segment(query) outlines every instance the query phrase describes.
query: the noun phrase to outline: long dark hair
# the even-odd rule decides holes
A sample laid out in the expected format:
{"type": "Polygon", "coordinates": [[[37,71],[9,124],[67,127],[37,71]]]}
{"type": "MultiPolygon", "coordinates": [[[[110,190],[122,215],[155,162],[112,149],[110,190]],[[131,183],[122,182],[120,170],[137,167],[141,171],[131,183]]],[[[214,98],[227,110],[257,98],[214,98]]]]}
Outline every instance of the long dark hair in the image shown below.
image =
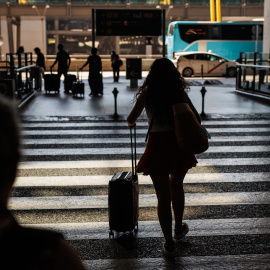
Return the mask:
{"type": "Polygon", "coordinates": [[[176,103],[183,95],[185,90],[189,90],[189,85],[183,78],[172,62],[166,58],[161,58],[155,60],[151,66],[149,72],[143,84],[139,89],[135,96],[136,101],[141,94],[145,93],[146,97],[145,104],[146,110],[150,111],[154,115],[157,122],[162,123],[167,123],[172,121],[173,115],[172,104],[176,103]]]}

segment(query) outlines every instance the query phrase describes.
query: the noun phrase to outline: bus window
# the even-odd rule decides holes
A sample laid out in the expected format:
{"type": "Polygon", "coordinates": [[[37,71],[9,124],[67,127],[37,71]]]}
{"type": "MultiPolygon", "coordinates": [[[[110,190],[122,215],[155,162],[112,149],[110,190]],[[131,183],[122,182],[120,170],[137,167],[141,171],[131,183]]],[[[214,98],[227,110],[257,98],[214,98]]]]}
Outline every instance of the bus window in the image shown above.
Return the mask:
{"type": "Polygon", "coordinates": [[[197,40],[204,39],[209,39],[209,29],[208,25],[189,25],[191,24],[182,25],[178,24],[180,36],[182,39],[182,40],[190,44],[191,43],[197,40]]]}

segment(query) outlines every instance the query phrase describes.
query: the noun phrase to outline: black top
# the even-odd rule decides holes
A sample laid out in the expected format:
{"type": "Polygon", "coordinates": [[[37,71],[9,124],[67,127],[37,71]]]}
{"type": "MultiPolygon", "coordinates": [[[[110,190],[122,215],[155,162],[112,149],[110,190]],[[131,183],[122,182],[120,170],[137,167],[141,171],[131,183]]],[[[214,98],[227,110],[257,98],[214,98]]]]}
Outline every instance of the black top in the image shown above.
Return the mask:
{"type": "Polygon", "coordinates": [[[69,53],[64,50],[62,50],[57,53],[56,61],[57,59],[58,63],[58,71],[60,71],[67,72],[68,70],[68,66],[67,62],[70,57],[69,53]]]}
{"type": "Polygon", "coordinates": [[[39,52],[37,55],[36,65],[43,68],[45,70],[46,70],[45,65],[45,58],[43,53],[39,52]]]}
{"type": "Polygon", "coordinates": [[[102,62],[100,56],[96,55],[92,55],[88,57],[87,61],[89,64],[89,72],[92,73],[100,73],[102,70],[102,62]]]}

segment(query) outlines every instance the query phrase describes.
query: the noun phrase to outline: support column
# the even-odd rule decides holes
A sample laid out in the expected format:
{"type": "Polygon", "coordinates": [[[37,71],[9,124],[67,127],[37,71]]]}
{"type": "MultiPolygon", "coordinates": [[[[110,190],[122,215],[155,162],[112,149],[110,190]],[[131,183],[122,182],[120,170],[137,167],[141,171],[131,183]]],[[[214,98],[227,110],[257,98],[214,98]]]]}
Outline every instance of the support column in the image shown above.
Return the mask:
{"type": "Polygon", "coordinates": [[[213,23],[215,20],[215,0],[210,0],[210,19],[213,23]]]}
{"type": "Polygon", "coordinates": [[[9,51],[10,53],[14,53],[14,44],[13,33],[12,22],[12,18],[11,16],[7,16],[7,29],[8,35],[9,47],[9,51]]]}
{"type": "Polygon", "coordinates": [[[20,18],[16,18],[16,27],[17,31],[16,35],[17,39],[16,42],[17,48],[18,50],[19,46],[21,46],[21,22],[20,18]]]}
{"type": "Polygon", "coordinates": [[[119,53],[120,55],[120,36],[115,36],[115,49],[118,55],[119,53]]]}
{"type": "Polygon", "coordinates": [[[56,33],[55,44],[55,53],[56,55],[58,51],[57,47],[59,43],[59,33],[58,35],[59,27],[59,21],[57,18],[55,21],[55,30],[57,34],[56,33]]]}
{"type": "Polygon", "coordinates": [[[216,0],[216,20],[217,22],[221,22],[221,7],[220,0],[216,0]]]}
{"type": "Polygon", "coordinates": [[[269,34],[270,26],[270,2],[269,0],[265,0],[264,3],[264,20],[263,37],[263,53],[270,53],[270,38],[269,34]]]}

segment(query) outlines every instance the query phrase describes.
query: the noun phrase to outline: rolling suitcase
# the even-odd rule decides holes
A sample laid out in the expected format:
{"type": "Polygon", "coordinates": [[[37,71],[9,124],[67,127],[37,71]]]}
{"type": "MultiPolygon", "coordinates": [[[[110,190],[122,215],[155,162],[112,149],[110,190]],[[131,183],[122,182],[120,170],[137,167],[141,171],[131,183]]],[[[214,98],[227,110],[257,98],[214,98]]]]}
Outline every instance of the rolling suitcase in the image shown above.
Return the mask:
{"type": "Polygon", "coordinates": [[[64,85],[65,92],[70,92],[68,91],[72,90],[73,82],[77,81],[76,80],[76,75],[71,74],[67,74],[65,78],[64,85]]]}
{"type": "Polygon", "coordinates": [[[46,94],[49,92],[54,91],[54,92],[59,94],[60,84],[60,79],[58,75],[59,74],[55,74],[51,73],[52,74],[45,74],[44,77],[44,86],[46,94]]]}
{"type": "Polygon", "coordinates": [[[125,232],[129,231],[131,234],[133,230],[136,233],[138,230],[139,203],[139,192],[138,177],[135,172],[136,160],[136,128],[134,128],[134,154],[133,156],[132,128],[130,128],[131,145],[132,167],[132,172],[117,172],[112,178],[109,182],[108,191],[108,200],[109,222],[109,238],[114,238],[114,231],[119,232],[125,232]]]}
{"type": "Polygon", "coordinates": [[[84,92],[85,94],[84,87],[84,83],[82,82],[82,78],[80,81],[79,77],[78,66],[77,67],[77,79],[74,83],[73,81],[72,90],[72,95],[75,97],[77,97],[78,94],[82,95],[84,98],[84,92]]]}

